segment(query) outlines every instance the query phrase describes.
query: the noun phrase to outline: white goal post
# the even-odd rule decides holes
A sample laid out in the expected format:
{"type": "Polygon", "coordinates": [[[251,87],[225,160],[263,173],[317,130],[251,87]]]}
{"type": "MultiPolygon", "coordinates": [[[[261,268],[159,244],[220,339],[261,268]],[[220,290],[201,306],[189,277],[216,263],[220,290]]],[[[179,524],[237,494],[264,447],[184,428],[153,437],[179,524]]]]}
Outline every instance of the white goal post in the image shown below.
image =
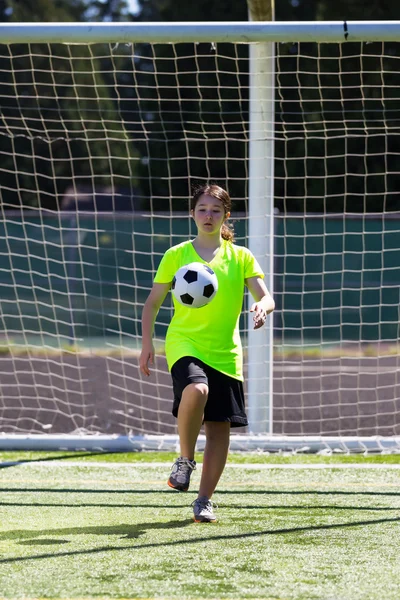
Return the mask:
{"type": "Polygon", "coordinates": [[[170,415],[170,384],[161,350],[171,307],[162,307],[155,331],[160,355],[149,383],[141,378],[137,366],[141,307],[164,249],[192,235],[187,205],[193,185],[213,180],[226,187],[233,199],[237,243],[248,245],[264,268],[267,284],[278,304],[274,315],[262,331],[251,332],[251,322],[241,321],[250,427],[243,433],[232,435],[231,449],[257,451],[400,452],[399,307],[400,246],[399,161],[400,85],[400,21],[355,22],[99,23],[0,23],[0,193],[0,449],[178,450],[176,426],[170,415]],[[265,42],[275,43],[276,53],[265,53],[265,42]]]}

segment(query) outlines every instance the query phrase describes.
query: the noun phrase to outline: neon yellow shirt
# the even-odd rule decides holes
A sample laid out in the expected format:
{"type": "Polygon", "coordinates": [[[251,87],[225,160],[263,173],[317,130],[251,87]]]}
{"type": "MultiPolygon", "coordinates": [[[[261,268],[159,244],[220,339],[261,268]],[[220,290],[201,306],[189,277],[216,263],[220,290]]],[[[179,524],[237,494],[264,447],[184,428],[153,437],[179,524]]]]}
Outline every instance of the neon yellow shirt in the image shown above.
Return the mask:
{"type": "Polygon", "coordinates": [[[167,332],[165,346],[167,362],[170,370],[176,361],[185,356],[194,356],[213,368],[238,380],[243,380],[243,361],[242,348],[239,330],[239,319],[243,304],[245,285],[245,279],[257,276],[263,278],[264,274],[250,250],[224,240],[218,252],[208,264],[198,254],[190,240],[169,248],[164,255],[158,268],[154,281],[156,283],[171,283],[175,274],[181,266],[193,262],[199,262],[207,264],[214,270],[218,280],[218,292],[209,304],[201,308],[194,309],[183,306],[173,297],[174,313],[167,332]]]}

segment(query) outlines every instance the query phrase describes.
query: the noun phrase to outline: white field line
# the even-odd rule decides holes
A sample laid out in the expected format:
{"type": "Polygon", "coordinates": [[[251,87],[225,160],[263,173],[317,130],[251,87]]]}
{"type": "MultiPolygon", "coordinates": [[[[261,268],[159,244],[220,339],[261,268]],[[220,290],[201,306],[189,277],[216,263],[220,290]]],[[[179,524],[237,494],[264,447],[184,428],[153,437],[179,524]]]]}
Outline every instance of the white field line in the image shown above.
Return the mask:
{"type": "MultiPolygon", "coordinates": [[[[246,464],[238,463],[227,463],[226,468],[231,469],[254,470],[311,470],[330,469],[391,470],[400,470],[400,463],[396,464],[374,463],[370,464],[350,463],[334,463],[326,464],[322,463],[308,464],[277,464],[255,463],[246,464]]],[[[172,462],[143,462],[121,463],[70,461],[55,460],[50,462],[28,462],[8,461],[0,462],[0,466],[14,465],[22,467],[28,467],[32,466],[49,468],[53,467],[72,467],[91,468],[114,469],[121,467],[131,469],[142,468],[167,468],[172,466],[172,462]]],[[[202,467],[202,463],[197,463],[197,467],[202,467]]]]}

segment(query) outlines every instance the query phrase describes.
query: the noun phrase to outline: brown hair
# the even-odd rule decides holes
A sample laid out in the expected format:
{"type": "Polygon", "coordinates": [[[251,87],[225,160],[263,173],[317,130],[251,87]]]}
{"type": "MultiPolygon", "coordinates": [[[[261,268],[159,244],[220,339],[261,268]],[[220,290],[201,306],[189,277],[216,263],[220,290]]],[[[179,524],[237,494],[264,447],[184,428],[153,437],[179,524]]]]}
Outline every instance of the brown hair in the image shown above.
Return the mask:
{"type": "MultiPolygon", "coordinates": [[[[232,201],[227,191],[221,187],[215,184],[207,184],[196,188],[192,197],[190,205],[191,210],[195,210],[196,205],[200,197],[205,194],[217,199],[223,204],[225,215],[232,210],[231,209],[232,201]]],[[[234,232],[232,224],[223,223],[221,230],[221,235],[223,239],[232,242],[234,241],[234,232]]]]}

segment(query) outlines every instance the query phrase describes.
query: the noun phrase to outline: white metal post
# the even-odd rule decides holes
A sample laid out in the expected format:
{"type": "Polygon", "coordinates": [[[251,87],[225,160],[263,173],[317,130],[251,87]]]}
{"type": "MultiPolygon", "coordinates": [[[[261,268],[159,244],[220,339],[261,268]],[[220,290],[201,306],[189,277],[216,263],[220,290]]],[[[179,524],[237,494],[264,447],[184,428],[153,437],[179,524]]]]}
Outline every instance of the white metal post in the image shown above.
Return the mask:
{"type": "MultiPolygon", "coordinates": [[[[249,247],[259,262],[265,274],[265,282],[269,290],[273,295],[274,221],[274,123],[275,70],[274,61],[275,50],[273,42],[262,42],[250,46],[250,100],[249,123],[250,134],[249,153],[249,247]]],[[[248,411],[250,432],[255,434],[272,433],[273,348],[273,321],[271,315],[262,329],[253,331],[253,316],[250,312],[248,320],[248,411]]],[[[254,302],[250,296],[249,303],[254,302]]]]}

